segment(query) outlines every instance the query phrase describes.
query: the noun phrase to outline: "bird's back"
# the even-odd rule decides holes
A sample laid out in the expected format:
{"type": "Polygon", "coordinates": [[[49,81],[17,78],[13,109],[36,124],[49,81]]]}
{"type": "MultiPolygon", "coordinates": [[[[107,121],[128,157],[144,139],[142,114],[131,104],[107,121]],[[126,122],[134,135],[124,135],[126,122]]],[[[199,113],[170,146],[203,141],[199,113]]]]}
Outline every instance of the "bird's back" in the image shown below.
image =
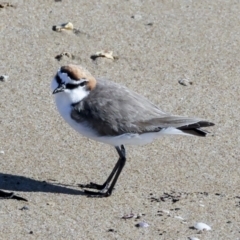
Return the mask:
{"type": "MultiPolygon", "coordinates": [[[[86,123],[95,130],[98,135],[105,136],[116,136],[128,133],[139,134],[150,132],[157,132],[164,128],[170,128],[168,127],[178,128],[195,124],[202,121],[199,119],[176,116],[165,113],[145,98],[123,86],[113,82],[103,79],[97,79],[97,86],[92,90],[88,96],[79,103],[74,106],[71,114],[72,118],[79,123],[86,123]]],[[[201,124],[194,126],[194,128],[201,127],[201,124]]]]}

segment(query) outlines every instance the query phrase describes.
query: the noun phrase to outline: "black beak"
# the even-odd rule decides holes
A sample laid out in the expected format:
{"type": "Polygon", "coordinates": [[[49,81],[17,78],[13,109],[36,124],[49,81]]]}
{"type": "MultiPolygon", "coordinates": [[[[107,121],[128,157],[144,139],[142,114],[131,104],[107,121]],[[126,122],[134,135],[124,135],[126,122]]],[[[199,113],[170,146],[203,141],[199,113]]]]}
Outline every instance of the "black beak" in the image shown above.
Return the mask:
{"type": "Polygon", "coordinates": [[[60,83],[62,84],[59,84],[57,88],[54,90],[52,94],[56,94],[57,93],[65,91],[63,90],[66,89],[66,85],[64,83],[60,83]]]}

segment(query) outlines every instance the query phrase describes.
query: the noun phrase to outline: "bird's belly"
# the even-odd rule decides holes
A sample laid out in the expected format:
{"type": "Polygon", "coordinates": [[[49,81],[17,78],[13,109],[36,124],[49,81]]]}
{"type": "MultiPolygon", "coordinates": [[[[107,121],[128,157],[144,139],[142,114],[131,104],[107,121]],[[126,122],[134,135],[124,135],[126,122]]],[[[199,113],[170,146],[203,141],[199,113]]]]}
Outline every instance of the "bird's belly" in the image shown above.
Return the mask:
{"type": "Polygon", "coordinates": [[[162,135],[169,134],[183,134],[183,132],[174,128],[165,128],[158,132],[152,132],[140,134],[134,133],[126,133],[121,135],[115,136],[101,136],[92,128],[87,124],[87,122],[80,123],[71,118],[71,106],[66,104],[65,105],[63,101],[58,101],[61,99],[56,99],[56,103],[58,110],[60,114],[69,125],[79,133],[83,135],[96,141],[102,142],[111,145],[115,146],[126,145],[142,145],[147,144],[151,142],[155,139],[161,137],[162,135]]]}

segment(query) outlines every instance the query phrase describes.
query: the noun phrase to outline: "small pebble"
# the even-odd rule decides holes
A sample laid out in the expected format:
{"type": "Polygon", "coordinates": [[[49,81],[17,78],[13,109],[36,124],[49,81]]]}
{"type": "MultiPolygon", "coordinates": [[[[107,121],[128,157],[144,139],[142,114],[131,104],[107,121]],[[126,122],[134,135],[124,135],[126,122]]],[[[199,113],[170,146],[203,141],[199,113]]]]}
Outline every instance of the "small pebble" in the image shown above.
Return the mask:
{"type": "Polygon", "coordinates": [[[194,237],[190,237],[187,239],[192,240],[201,240],[198,238],[194,237]]]}
{"type": "Polygon", "coordinates": [[[0,152],[0,154],[4,154],[5,153],[2,149],[0,152]]]}
{"type": "Polygon", "coordinates": [[[8,80],[9,76],[5,75],[1,75],[0,77],[0,81],[4,82],[8,80]]]}
{"type": "Polygon", "coordinates": [[[135,225],[135,226],[139,228],[144,228],[149,227],[149,224],[145,222],[141,222],[135,225]]]}
{"type": "Polygon", "coordinates": [[[195,230],[196,229],[202,231],[206,230],[207,231],[211,230],[211,227],[204,223],[200,222],[196,223],[194,225],[195,230]]]}
{"type": "Polygon", "coordinates": [[[28,206],[24,206],[21,208],[19,209],[23,211],[24,210],[29,210],[29,207],[28,206]]]}

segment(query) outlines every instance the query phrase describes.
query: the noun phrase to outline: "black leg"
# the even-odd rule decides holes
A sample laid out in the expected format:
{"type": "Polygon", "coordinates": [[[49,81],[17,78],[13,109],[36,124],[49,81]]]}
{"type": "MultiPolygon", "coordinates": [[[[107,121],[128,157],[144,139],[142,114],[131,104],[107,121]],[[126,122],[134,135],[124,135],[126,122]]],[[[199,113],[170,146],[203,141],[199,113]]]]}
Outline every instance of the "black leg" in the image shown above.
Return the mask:
{"type": "Polygon", "coordinates": [[[86,188],[93,189],[102,190],[106,188],[106,186],[107,188],[112,178],[116,172],[118,168],[120,160],[121,159],[119,159],[116,164],[111,173],[107,179],[104,184],[100,185],[102,184],[98,184],[91,182],[88,184],[79,184],[78,186],[82,188],[86,188]]]}
{"type": "Polygon", "coordinates": [[[114,187],[123,168],[125,164],[126,160],[126,154],[125,149],[123,145],[121,145],[121,149],[118,147],[116,147],[116,149],[119,155],[119,159],[111,173],[107,179],[104,184],[101,185],[93,183],[88,184],[84,185],[80,185],[80,187],[100,190],[102,191],[96,192],[85,190],[85,193],[92,196],[106,197],[111,195],[114,187]],[[113,177],[115,177],[114,178],[109,188],[108,187],[113,177]]]}

